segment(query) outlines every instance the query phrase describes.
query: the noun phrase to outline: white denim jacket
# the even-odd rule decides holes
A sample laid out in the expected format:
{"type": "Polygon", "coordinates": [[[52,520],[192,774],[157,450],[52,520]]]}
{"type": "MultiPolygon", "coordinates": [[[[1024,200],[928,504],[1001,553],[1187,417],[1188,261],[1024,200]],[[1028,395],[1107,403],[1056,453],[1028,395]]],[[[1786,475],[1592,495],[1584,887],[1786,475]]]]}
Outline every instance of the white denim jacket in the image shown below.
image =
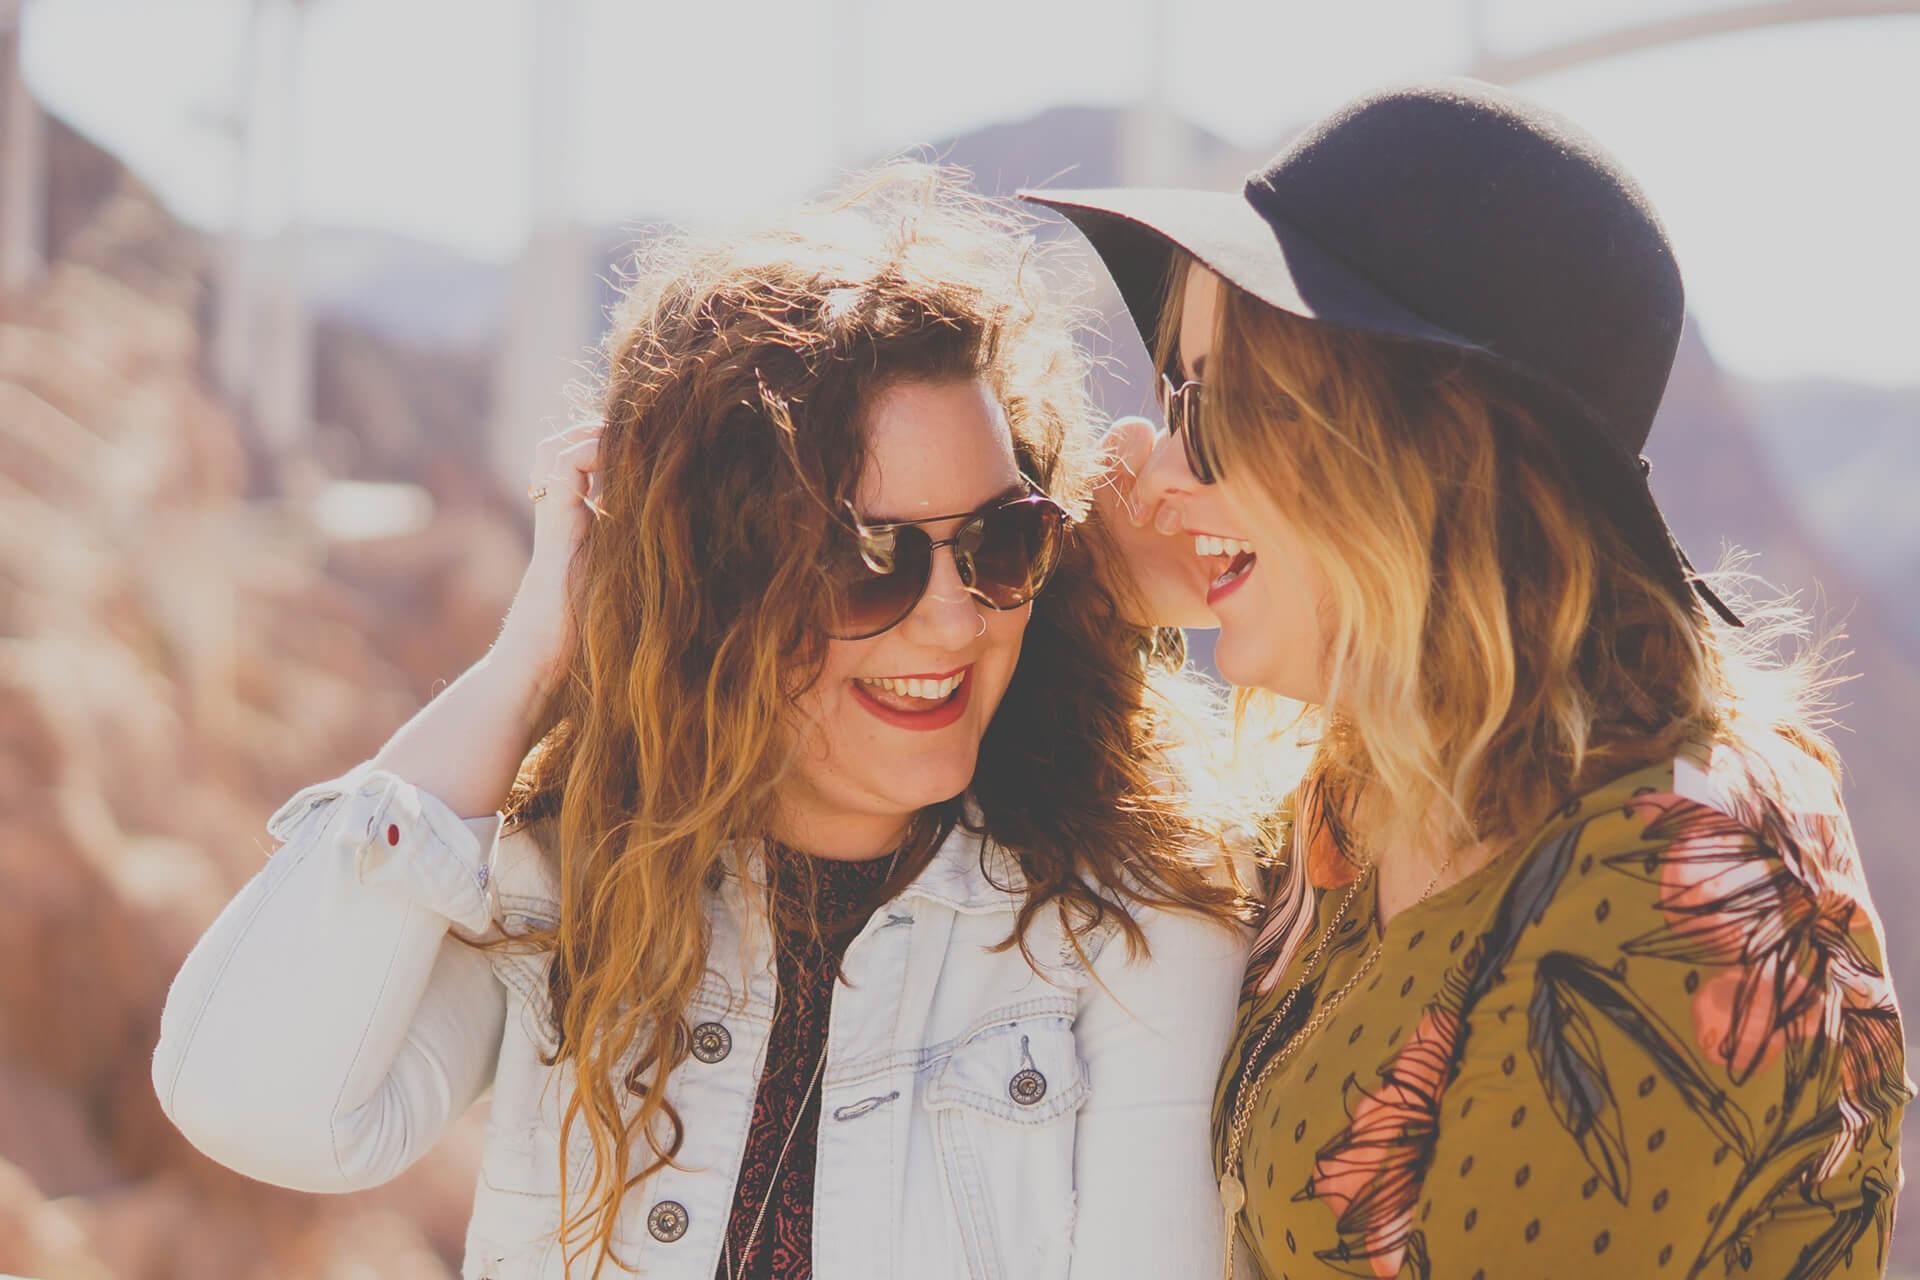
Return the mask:
{"type": "MultiPolygon", "coordinates": [[[[1193,1277],[1217,1273],[1223,1233],[1210,1160],[1209,1114],[1218,1065],[1230,1032],[1246,941],[1238,932],[1179,913],[1141,912],[1153,959],[1136,963],[1111,928],[1095,934],[1080,965],[1047,911],[1028,935],[1042,974],[1015,947],[997,952],[1018,907],[1012,862],[980,838],[956,831],[910,888],[880,909],[849,946],[831,1008],[815,1181],[814,1262],[821,1280],[1193,1277]]],[[[545,957],[474,949],[461,940],[552,921],[557,896],[546,856],[526,831],[503,835],[498,817],[464,822],[437,799],[389,773],[366,766],[293,796],[268,825],[284,846],[221,914],[184,963],[166,1003],[152,1077],[166,1114],[208,1156],[258,1179],[306,1191],[345,1192],[385,1182],[413,1163],[490,1086],[493,1098],[462,1273],[466,1280],[555,1280],[564,1273],[558,1245],[560,1128],[568,1072],[548,1066],[545,957]]],[[[710,895],[711,963],[690,1012],[697,1053],[669,1076],[666,1095],[684,1122],[677,1162],[626,1194],[616,1231],[616,1257],[642,1276],[713,1280],[773,1017],[775,977],[764,912],[744,913],[741,881],[731,877],[710,895]]],[[[576,1187],[592,1161],[580,1131],[571,1156],[576,1187]]]]}

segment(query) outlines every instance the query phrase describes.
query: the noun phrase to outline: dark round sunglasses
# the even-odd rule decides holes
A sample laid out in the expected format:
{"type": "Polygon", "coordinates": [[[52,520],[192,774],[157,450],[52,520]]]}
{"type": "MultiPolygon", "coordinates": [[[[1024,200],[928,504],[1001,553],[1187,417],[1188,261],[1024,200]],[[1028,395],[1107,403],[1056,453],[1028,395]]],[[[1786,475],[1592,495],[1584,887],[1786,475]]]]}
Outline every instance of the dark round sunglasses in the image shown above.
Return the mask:
{"type": "Polygon", "coordinates": [[[829,571],[833,589],[829,635],[850,641],[875,636],[901,623],[919,603],[930,583],[934,550],[951,546],[962,587],[975,599],[995,610],[1011,610],[1027,603],[1041,590],[1057,563],[1069,518],[1066,511],[1023,475],[1026,492],[973,512],[876,524],[856,521],[829,571]],[[963,518],[953,536],[935,541],[921,526],[963,518]]]}
{"type": "Polygon", "coordinates": [[[1199,380],[1188,379],[1176,385],[1171,375],[1163,372],[1160,384],[1161,408],[1170,433],[1181,438],[1188,468],[1198,483],[1211,485],[1217,482],[1218,470],[1199,430],[1199,414],[1203,385],[1199,380]]]}

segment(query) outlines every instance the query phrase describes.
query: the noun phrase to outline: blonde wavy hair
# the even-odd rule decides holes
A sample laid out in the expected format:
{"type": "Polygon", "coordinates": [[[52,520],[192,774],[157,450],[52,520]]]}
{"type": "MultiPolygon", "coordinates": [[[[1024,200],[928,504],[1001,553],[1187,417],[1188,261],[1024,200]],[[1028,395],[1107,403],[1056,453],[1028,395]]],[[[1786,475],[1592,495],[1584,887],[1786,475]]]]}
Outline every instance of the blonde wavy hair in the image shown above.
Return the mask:
{"type": "MultiPolygon", "coordinates": [[[[562,1239],[568,1267],[593,1250],[595,1276],[612,1257],[623,1194],[676,1157],[680,1122],[658,1085],[688,1057],[687,1007],[709,963],[705,899],[724,875],[751,875],[751,858],[791,856],[771,843],[776,791],[792,759],[791,708],[826,656],[831,552],[839,545],[864,463],[863,411],[898,379],[985,379],[1005,409],[1020,469],[1082,517],[1100,469],[1075,314],[1057,302],[1033,243],[1009,212],[963,192],[958,175],[903,165],[872,176],[841,201],[759,229],[723,236],[668,235],[646,245],[604,351],[601,507],[576,562],[578,642],[568,676],[508,804],[510,824],[530,827],[556,867],[562,895],[557,927],[515,942],[552,951],[549,988],[557,1064],[572,1071],[560,1146],[582,1125],[594,1149],[591,1181],[579,1188],[562,1160],[562,1239]]],[[[970,790],[982,831],[1016,859],[1026,890],[1010,947],[1040,911],[1057,910],[1076,938],[1109,921],[1136,947],[1142,936],[1129,908],[1152,903],[1228,917],[1238,900],[1212,873],[1216,836],[1163,781],[1178,729],[1156,689],[1180,682],[1169,638],[1128,625],[1093,568],[1094,526],[1078,524],[1049,587],[1035,600],[1015,673],[984,739],[970,790]]],[[[919,814],[883,898],[905,887],[964,815],[961,796],[919,814]]]]}
{"type": "MultiPolygon", "coordinates": [[[[1363,858],[1359,845],[1414,841],[1444,849],[1486,842],[1496,851],[1524,838],[1570,797],[1706,738],[1737,747],[1767,794],[1773,777],[1800,773],[1793,755],[1810,756],[1837,778],[1838,760],[1826,735],[1825,691],[1833,681],[1825,645],[1810,642],[1806,616],[1789,600],[1760,600],[1732,568],[1712,576],[1716,590],[1746,611],[1745,631],[1712,625],[1699,597],[1642,557],[1546,429],[1554,409],[1539,396],[1471,356],[1315,324],[1271,307],[1224,281],[1200,422],[1224,473],[1265,494],[1322,571],[1325,702],[1291,717],[1311,742],[1300,809],[1329,825],[1336,847],[1363,858]]],[[[1179,307],[1168,307],[1157,344],[1164,368],[1177,348],[1179,307]]],[[[1293,859],[1278,900],[1303,904],[1302,859],[1293,859]]],[[[1182,298],[1191,258],[1174,264],[1169,297],[1182,298]]],[[[1244,697],[1242,713],[1273,715],[1270,699],[1244,697]]]]}

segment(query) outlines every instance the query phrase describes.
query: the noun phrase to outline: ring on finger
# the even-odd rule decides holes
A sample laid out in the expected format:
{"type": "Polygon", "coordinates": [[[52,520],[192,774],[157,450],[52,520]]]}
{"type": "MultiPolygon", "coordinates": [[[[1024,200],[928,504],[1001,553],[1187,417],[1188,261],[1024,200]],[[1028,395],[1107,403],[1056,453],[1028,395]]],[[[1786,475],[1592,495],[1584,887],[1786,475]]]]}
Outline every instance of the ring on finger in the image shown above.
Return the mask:
{"type": "Polygon", "coordinates": [[[548,494],[548,487],[545,483],[537,485],[530,485],[527,491],[527,496],[530,502],[536,503],[543,499],[548,494]]]}

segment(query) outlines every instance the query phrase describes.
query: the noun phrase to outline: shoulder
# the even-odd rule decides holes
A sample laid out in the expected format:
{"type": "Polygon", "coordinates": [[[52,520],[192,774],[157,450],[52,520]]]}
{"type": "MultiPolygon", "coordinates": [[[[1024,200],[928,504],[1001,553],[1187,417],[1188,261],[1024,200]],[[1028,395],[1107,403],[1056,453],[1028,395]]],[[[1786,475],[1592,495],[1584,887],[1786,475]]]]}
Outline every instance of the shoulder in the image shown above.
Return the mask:
{"type": "Polygon", "coordinates": [[[1811,772],[1792,778],[1725,747],[1628,776],[1581,797],[1550,825],[1514,874],[1484,936],[1488,959],[1506,983],[1524,983],[1528,1017],[1559,1026],[1556,1043],[1578,1028],[1609,1025],[1715,1094],[1799,1102],[1863,1141],[1866,1127],[1890,1130],[1907,1095],[1900,1018],[1884,956],[1884,935],[1864,884],[1843,812],[1811,772]]]}
{"type": "Polygon", "coordinates": [[[509,935],[557,924],[560,902],[556,819],[545,818],[521,825],[502,824],[488,864],[488,887],[495,923],[509,935]]]}
{"type": "Polygon", "coordinates": [[[1241,924],[1202,911],[1140,902],[1132,896],[1138,880],[1123,870],[1119,885],[1103,885],[1084,872],[1073,882],[1073,892],[1052,896],[1030,912],[1028,908],[1037,890],[1023,872],[1018,855],[990,837],[962,828],[907,893],[953,907],[963,920],[956,938],[994,932],[995,944],[1017,936],[1017,943],[1005,953],[1026,959],[1040,976],[1060,987],[1099,990],[1105,984],[1178,984],[1197,968],[1211,974],[1231,970],[1230,983],[1237,984],[1251,936],[1241,924]],[[1092,920],[1088,912],[1097,902],[1101,918],[1092,920]],[[1138,935],[1137,945],[1129,936],[1129,921],[1138,935]]]}
{"type": "Polygon", "coordinates": [[[1101,955],[1104,966],[1150,967],[1160,963],[1173,967],[1197,964],[1209,966],[1231,964],[1236,982],[1247,955],[1251,938],[1250,930],[1241,924],[1199,911],[1172,907],[1134,905],[1129,913],[1139,928],[1145,945],[1132,955],[1119,939],[1101,955]]]}
{"type": "Polygon", "coordinates": [[[1516,928],[1537,923],[1552,934],[1612,939],[1625,954],[1719,966],[1750,962],[1765,938],[1802,924],[1813,931],[1800,940],[1816,951],[1854,951],[1839,940],[1851,935],[1878,960],[1881,933],[1834,781],[1811,760],[1761,763],[1743,751],[1720,746],[1700,749],[1612,781],[1575,799],[1544,829],[1514,875],[1508,896],[1516,928]]]}
{"type": "Polygon", "coordinates": [[[1237,999],[1251,940],[1250,932],[1239,924],[1191,910],[1154,906],[1135,906],[1129,911],[1140,932],[1140,945],[1132,945],[1117,926],[1107,930],[1097,951],[1089,951],[1090,979],[1083,988],[1083,1000],[1110,1001],[1136,1011],[1151,1006],[1194,1006],[1195,1011],[1219,1006],[1229,1012],[1237,999]]]}

